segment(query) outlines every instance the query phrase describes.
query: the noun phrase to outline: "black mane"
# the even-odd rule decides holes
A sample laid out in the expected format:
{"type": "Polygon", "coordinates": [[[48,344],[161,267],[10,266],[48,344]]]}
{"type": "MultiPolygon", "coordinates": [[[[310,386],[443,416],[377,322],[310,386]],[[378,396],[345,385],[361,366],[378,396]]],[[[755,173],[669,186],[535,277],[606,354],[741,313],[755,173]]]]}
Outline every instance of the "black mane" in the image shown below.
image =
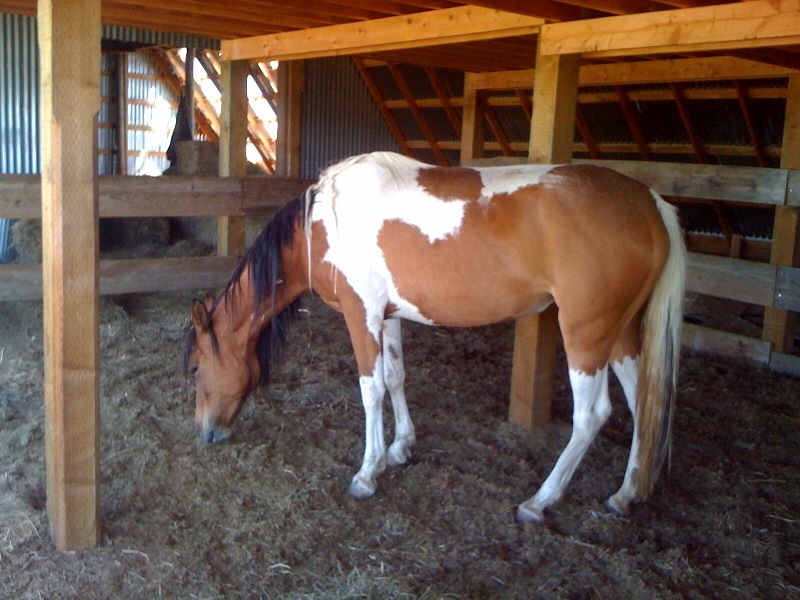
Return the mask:
{"type": "MultiPolygon", "coordinates": [[[[254,242],[244,255],[234,270],[223,292],[218,296],[210,310],[212,315],[224,297],[229,299],[228,307],[233,304],[240,289],[240,281],[245,269],[249,269],[253,292],[254,314],[258,314],[263,308],[268,297],[272,300],[273,317],[262,331],[257,341],[256,350],[260,366],[260,383],[265,384],[269,380],[271,360],[279,356],[281,350],[286,343],[289,323],[297,315],[300,304],[300,298],[295,300],[278,314],[274,314],[274,303],[276,288],[283,278],[283,266],[281,258],[281,249],[294,241],[295,227],[297,220],[305,215],[306,194],[302,194],[286,204],[262,230],[254,242]]],[[[182,358],[184,375],[188,375],[188,358],[196,342],[196,332],[194,327],[190,326],[183,345],[182,358]]],[[[217,354],[218,348],[215,334],[212,327],[212,348],[217,354]]]]}

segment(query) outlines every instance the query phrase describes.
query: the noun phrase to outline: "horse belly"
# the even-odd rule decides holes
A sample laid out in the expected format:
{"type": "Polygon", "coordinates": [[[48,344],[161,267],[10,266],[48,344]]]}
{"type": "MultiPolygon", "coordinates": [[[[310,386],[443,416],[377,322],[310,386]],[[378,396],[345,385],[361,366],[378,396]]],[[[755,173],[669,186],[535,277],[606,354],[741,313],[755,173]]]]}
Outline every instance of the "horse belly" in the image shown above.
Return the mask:
{"type": "Polygon", "coordinates": [[[548,282],[541,273],[527,246],[519,247],[487,235],[477,244],[471,236],[457,236],[431,243],[413,226],[396,221],[384,224],[380,237],[389,285],[389,314],[416,321],[446,326],[468,327],[500,322],[543,310],[553,301],[548,282]]]}

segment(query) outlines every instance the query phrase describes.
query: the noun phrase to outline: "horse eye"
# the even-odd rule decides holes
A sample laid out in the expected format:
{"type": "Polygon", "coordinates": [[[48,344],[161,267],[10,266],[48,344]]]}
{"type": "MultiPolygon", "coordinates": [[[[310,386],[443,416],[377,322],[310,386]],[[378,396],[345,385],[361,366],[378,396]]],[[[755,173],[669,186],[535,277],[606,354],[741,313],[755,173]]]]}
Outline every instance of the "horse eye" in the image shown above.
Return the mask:
{"type": "Polygon", "coordinates": [[[189,367],[189,374],[193,375],[197,373],[198,369],[198,366],[196,365],[189,367]]]}

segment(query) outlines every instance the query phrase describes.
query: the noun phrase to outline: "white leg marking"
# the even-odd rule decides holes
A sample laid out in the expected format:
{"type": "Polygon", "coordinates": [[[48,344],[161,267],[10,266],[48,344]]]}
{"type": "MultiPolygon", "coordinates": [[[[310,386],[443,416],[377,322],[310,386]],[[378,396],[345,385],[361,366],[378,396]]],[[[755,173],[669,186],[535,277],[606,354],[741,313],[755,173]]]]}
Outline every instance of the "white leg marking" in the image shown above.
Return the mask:
{"type": "Polygon", "coordinates": [[[398,466],[406,463],[411,455],[411,447],[416,441],[414,427],[409,413],[404,389],[405,375],[403,357],[400,319],[389,319],[383,322],[384,373],[386,385],[390,395],[394,414],[395,429],[394,440],[388,450],[387,457],[387,465],[391,467],[398,466]]]}
{"type": "Polygon", "coordinates": [[[543,521],[545,509],[560,499],[574,472],[597,433],[610,414],[611,406],[608,391],[608,368],[605,366],[593,375],[588,375],[580,371],[570,369],[569,374],[573,395],[574,408],[573,413],[573,428],[571,438],[550,474],[534,496],[518,506],[517,519],[521,521],[543,521]]]}
{"type": "Polygon", "coordinates": [[[635,483],[638,472],[638,458],[639,436],[636,409],[636,393],[638,380],[639,358],[625,357],[622,362],[612,362],[612,368],[623,389],[628,406],[633,418],[634,428],[629,458],[623,483],[619,490],[606,501],[607,508],[614,512],[623,515],[629,514],[631,504],[636,498],[635,483]]]}
{"type": "Polygon", "coordinates": [[[360,469],[353,479],[348,489],[348,493],[358,499],[364,499],[373,495],[377,487],[376,477],[385,470],[386,464],[383,425],[382,403],[386,388],[384,382],[382,357],[379,353],[376,359],[375,368],[372,376],[362,376],[359,380],[365,414],[365,448],[363,461],[360,469]]]}

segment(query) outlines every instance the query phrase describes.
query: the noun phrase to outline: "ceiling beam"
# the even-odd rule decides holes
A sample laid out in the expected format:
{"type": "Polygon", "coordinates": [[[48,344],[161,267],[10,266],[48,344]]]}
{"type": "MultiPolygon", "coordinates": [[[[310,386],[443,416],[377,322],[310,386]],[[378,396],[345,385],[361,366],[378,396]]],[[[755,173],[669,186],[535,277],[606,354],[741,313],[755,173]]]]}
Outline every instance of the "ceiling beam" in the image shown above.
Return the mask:
{"type": "Polygon", "coordinates": [[[751,1],[654,12],[544,25],[540,34],[540,52],[544,55],[581,54],[586,57],[599,58],[666,53],[679,53],[782,46],[800,44],[800,7],[797,0],[751,0],[751,1]]]}
{"type": "Polygon", "coordinates": [[[237,39],[222,42],[222,60],[250,60],[255,59],[290,60],[347,55],[439,45],[532,34],[537,33],[545,21],[539,18],[472,6],[465,6],[456,8],[430,11],[401,16],[237,39]]]}
{"type": "MultiPolygon", "coordinates": [[[[640,84],[763,78],[785,77],[797,72],[792,69],[766,64],[751,60],[727,56],[716,57],[673,59],[581,66],[579,73],[579,85],[597,85],[640,84]]],[[[534,76],[534,69],[477,73],[468,81],[479,89],[508,89],[531,88],[534,76]]]]}

